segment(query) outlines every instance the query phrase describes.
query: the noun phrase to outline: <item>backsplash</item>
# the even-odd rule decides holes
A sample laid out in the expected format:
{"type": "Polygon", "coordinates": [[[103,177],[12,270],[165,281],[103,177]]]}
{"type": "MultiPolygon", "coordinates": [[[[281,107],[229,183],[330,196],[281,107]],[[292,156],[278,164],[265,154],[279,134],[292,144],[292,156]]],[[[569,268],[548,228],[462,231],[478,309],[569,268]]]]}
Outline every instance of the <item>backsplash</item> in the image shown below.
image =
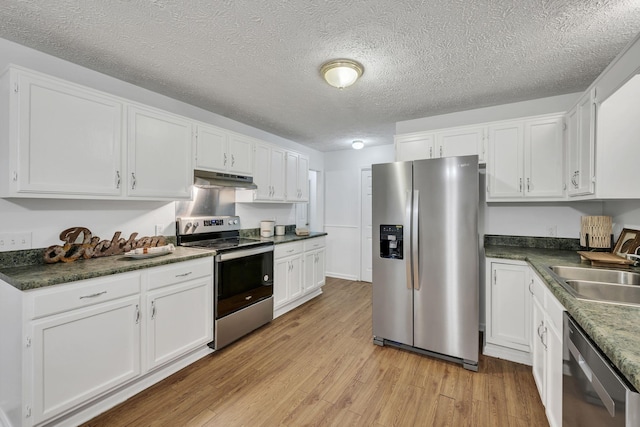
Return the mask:
{"type": "MultiPolygon", "coordinates": [[[[261,237],[260,234],[260,228],[253,228],[249,229],[241,229],[240,232],[240,236],[244,238],[252,238],[256,239],[261,237]]],[[[285,225],[285,234],[295,234],[296,225],[295,224],[293,225],[285,225]]]]}
{"type": "Polygon", "coordinates": [[[484,235],[484,246],[508,246],[532,248],[554,249],[565,250],[580,250],[581,248],[579,239],[568,238],[546,237],[514,236],[502,235],[484,235]]]}

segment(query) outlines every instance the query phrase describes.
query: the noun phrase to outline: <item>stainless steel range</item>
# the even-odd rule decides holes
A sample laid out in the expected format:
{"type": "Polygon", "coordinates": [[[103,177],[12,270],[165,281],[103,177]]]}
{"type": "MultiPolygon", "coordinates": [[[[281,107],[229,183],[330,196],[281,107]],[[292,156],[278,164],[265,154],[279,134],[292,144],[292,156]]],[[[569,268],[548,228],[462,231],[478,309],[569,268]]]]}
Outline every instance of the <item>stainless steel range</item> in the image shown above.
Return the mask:
{"type": "Polygon", "coordinates": [[[240,237],[240,218],[236,216],[199,216],[197,217],[179,217],[176,221],[178,245],[200,248],[216,249],[214,268],[214,341],[208,345],[215,349],[220,349],[252,331],[273,320],[273,243],[240,237]]]}

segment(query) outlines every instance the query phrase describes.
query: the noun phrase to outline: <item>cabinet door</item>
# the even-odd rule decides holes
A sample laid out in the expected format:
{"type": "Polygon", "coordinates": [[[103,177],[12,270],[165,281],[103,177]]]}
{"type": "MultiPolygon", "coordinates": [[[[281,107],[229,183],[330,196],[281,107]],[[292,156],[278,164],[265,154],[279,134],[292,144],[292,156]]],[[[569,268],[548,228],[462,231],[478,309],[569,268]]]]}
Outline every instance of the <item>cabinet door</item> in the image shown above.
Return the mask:
{"type": "Polygon", "coordinates": [[[325,282],[325,269],[326,249],[321,249],[316,252],[315,269],[315,286],[320,287],[324,286],[325,282]]]}
{"type": "Polygon", "coordinates": [[[397,136],[395,140],[396,156],[396,161],[409,161],[421,159],[429,159],[437,157],[434,151],[434,134],[419,134],[421,135],[397,136]]]}
{"type": "Polygon", "coordinates": [[[252,165],[253,142],[251,140],[235,135],[231,135],[229,139],[228,152],[228,171],[234,173],[251,176],[253,174],[252,165]]]}
{"type": "Polygon", "coordinates": [[[521,122],[492,126],[489,129],[489,158],[487,159],[488,199],[511,198],[518,198],[522,197],[523,191],[523,151],[524,145],[523,126],[521,122]]]}
{"type": "Polygon", "coordinates": [[[288,258],[283,259],[276,259],[274,263],[274,296],[274,308],[278,308],[288,301],[288,285],[290,264],[288,258]]]}
{"type": "Polygon", "coordinates": [[[155,368],[213,340],[213,284],[211,276],[168,287],[148,293],[147,298],[147,341],[148,369],[155,368]]]}
{"type": "Polygon", "coordinates": [[[287,152],[285,157],[286,177],[286,191],[285,195],[287,201],[297,201],[298,189],[298,158],[297,154],[287,152]]]}
{"type": "Polygon", "coordinates": [[[579,151],[578,130],[577,109],[575,108],[568,112],[565,118],[567,126],[567,131],[566,135],[567,141],[567,159],[566,163],[567,167],[567,171],[566,180],[568,188],[568,196],[576,195],[578,187],[577,176],[579,165],[579,151]]]}
{"type": "Polygon", "coordinates": [[[304,252],[304,270],[303,274],[304,278],[304,292],[308,292],[313,290],[316,286],[315,267],[316,269],[316,252],[312,251],[304,252]]]}
{"type": "Polygon", "coordinates": [[[525,197],[560,197],[564,196],[563,169],[563,120],[561,116],[551,118],[525,122],[525,166],[524,170],[525,182],[525,197]]]}
{"type": "Polygon", "coordinates": [[[562,356],[563,348],[562,335],[550,325],[545,336],[545,342],[547,346],[546,353],[547,357],[546,362],[546,383],[547,387],[546,398],[546,412],[550,427],[562,427],[562,394],[563,376],[562,367],[563,363],[562,356]]]}
{"type": "Polygon", "coordinates": [[[34,423],[40,422],[74,407],[135,377],[140,374],[140,320],[139,297],[138,295],[80,309],[34,321],[31,328],[33,340],[33,395],[34,423]]]}
{"type": "Polygon", "coordinates": [[[519,265],[492,263],[491,271],[490,298],[491,303],[490,328],[488,341],[511,348],[528,352],[529,350],[531,300],[527,285],[528,267],[519,265]]]}
{"type": "Polygon", "coordinates": [[[532,341],[531,345],[532,357],[532,373],[543,405],[546,405],[546,388],[545,365],[546,353],[543,341],[543,335],[545,328],[545,313],[540,301],[534,297],[532,299],[532,341]]]}
{"type": "Polygon", "coordinates": [[[121,164],[122,127],[122,104],[98,92],[79,86],[38,75],[12,70],[19,92],[11,94],[17,97],[17,123],[10,123],[18,128],[12,143],[17,145],[18,161],[17,170],[13,171],[17,176],[16,192],[51,194],[117,196],[121,194],[122,171],[121,164]]]}
{"type": "Polygon", "coordinates": [[[303,292],[302,260],[302,255],[301,255],[290,258],[289,262],[288,293],[288,299],[292,300],[301,296],[303,292]]]}
{"type": "Polygon", "coordinates": [[[255,200],[269,200],[272,193],[270,174],[271,162],[271,150],[269,146],[261,144],[255,144],[254,149],[254,166],[253,175],[254,183],[258,187],[255,191],[255,200]]]}
{"type": "Polygon", "coordinates": [[[578,123],[578,133],[579,159],[576,181],[578,185],[575,194],[594,194],[594,186],[593,177],[595,173],[595,138],[596,106],[593,91],[591,91],[580,100],[577,107],[578,123]]]}
{"type": "Polygon", "coordinates": [[[299,156],[298,161],[298,171],[297,175],[298,179],[298,195],[299,193],[298,201],[302,201],[305,202],[309,200],[309,184],[308,180],[309,174],[309,159],[303,156],[299,156]]]}
{"type": "Polygon", "coordinates": [[[224,130],[212,127],[198,125],[197,129],[196,146],[196,169],[210,170],[226,172],[227,148],[228,136],[224,130]]]}
{"type": "Polygon", "coordinates": [[[285,151],[272,146],[271,150],[270,171],[271,193],[270,199],[276,201],[285,201],[285,151]]]}
{"type": "Polygon", "coordinates": [[[129,167],[128,176],[128,195],[148,198],[171,199],[189,199],[191,195],[191,186],[193,182],[193,170],[191,162],[191,150],[192,126],[190,122],[179,117],[162,112],[149,110],[136,107],[129,107],[128,122],[128,163],[129,167]]]}
{"type": "Polygon", "coordinates": [[[436,133],[436,145],[438,148],[437,156],[441,157],[446,157],[472,155],[479,155],[479,161],[483,160],[483,140],[485,128],[475,128],[471,129],[455,129],[443,132],[436,133]]]}

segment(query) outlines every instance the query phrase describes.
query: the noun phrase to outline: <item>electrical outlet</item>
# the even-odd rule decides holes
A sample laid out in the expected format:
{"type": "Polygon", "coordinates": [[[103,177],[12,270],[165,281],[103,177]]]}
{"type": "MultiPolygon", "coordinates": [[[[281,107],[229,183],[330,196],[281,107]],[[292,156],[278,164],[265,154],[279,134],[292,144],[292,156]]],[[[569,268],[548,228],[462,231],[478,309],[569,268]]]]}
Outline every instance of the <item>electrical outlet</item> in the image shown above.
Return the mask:
{"type": "Polygon", "coordinates": [[[155,236],[162,236],[164,231],[164,226],[161,224],[156,224],[155,227],[155,236]]]}
{"type": "Polygon", "coordinates": [[[21,250],[30,249],[32,248],[32,232],[12,232],[10,233],[0,233],[0,252],[21,250]]]}
{"type": "Polygon", "coordinates": [[[547,236],[550,237],[557,237],[557,226],[555,225],[551,226],[547,226],[547,236]]]}

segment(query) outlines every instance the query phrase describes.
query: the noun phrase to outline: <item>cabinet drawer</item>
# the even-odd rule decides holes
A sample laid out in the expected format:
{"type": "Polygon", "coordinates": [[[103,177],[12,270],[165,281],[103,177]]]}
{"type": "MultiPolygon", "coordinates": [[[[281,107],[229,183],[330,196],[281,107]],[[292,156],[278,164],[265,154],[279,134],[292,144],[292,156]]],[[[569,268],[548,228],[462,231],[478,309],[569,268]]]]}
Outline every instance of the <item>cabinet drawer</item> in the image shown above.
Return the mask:
{"type": "Polygon", "coordinates": [[[88,306],[140,293],[140,273],[127,273],[103,278],[79,281],[74,283],[44,290],[37,290],[32,294],[33,308],[33,313],[30,318],[37,318],[88,306]]]}
{"type": "Polygon", "coordinates": [[[305,240],[304,241],[304,252],[308,251],[318,249],[325,247],[325,238],[324,236],[322,237],[313,238],[305,240]]]}
{"type": "Polygon", "coordinates": [[[149,276],[148,290],[157,289],[165,286],[198,278],[213,274],[213,256],[199,259],[181,262],[164,266],[154,268],[149,270],[149,276]]]}
{"type": "Polygon", "coordinates": [[[276,259],[290,256],[302,253],[304,249],[304,245],[303,242],[293,242],[295,243],[290,243],[275,245],[274,252],[274,258],[276,259]]]}

